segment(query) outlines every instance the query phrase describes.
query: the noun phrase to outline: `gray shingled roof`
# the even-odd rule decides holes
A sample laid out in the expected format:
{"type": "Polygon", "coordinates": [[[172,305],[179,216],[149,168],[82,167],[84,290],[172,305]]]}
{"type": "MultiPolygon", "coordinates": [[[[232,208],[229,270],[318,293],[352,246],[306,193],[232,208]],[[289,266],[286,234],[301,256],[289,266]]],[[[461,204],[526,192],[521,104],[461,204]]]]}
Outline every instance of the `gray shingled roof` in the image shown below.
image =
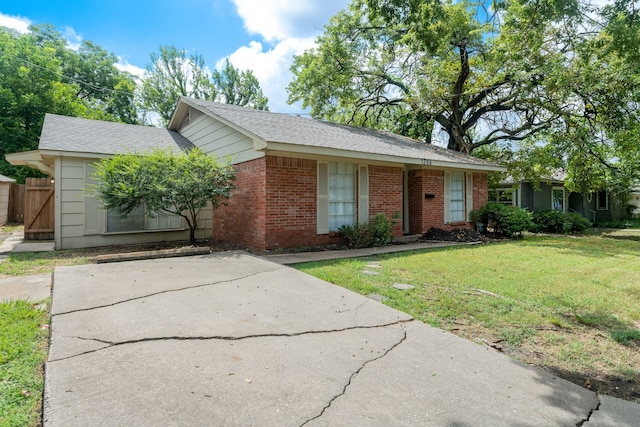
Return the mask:
{"type": "Polygon", "coordinates": [[[0,174],[0,182],[11,183],[15,182],[15,179],[10,178],[0,174]]]}
{"type": "Polygon", "coordinates": [[[292,115],[262,111],[248,108],[183,97],[182,101],[231,122],[268,142],[275,142],[327,148],[418,159],[427,159],[435,161],[450,162],[472,165],[496,167],[496,164],[469,155],[430,144],[426,144],[406,137],[388,132],[338,124],[292,115]]]}
{"type": "Polygon", "coordinates": [[[114,154],[130,152],[141,152],[151,150],[155,148],[167,148],[176,152],[193,147],[192,143],[178,133],[167,129],[125,124],[48,114],[45,117],[39,145],[39,150],[45,150],[102,154],[114,154]]]}

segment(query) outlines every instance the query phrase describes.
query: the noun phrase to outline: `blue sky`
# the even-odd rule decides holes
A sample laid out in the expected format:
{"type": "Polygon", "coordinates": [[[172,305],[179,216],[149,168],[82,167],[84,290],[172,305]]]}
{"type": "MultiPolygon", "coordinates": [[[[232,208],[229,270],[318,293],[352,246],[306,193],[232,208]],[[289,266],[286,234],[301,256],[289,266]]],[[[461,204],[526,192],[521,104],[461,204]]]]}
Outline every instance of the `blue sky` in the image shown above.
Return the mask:
{"type": "Polygon", "coordinates": [[[227,57],[239,69],[252,69],[268,97],[271,111],[301,113],[301,107],[286,105],[286,86],[291,79],[289,68],[292,56],[312,47],[316,38],[333,15],[348,5],[350,0],[102,0],[67,1],[43,0],[0,0],[0,24],[24,32],[30,24],[50,23],[66,36],[71,46],[84,39],[92,41],[120,57],[120,67],[140,76],[149,59],[149,54],[161,45],[169,44],[202,54],[208,67],[215,68],[227,57]]]}

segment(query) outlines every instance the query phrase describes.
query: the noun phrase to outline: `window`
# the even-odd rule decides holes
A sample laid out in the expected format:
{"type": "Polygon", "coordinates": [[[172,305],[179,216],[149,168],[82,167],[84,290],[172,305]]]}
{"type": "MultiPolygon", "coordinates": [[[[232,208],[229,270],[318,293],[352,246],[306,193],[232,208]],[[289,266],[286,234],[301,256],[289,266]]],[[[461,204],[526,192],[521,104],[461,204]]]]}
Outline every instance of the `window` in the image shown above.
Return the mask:
{"type": "Polygon", "coordinates": [[[164,213],[154,213],[146,212],[144,204],[141,205],[124,218],[118,212],[112,211],[107,211],[107,232],[129,232],[153,230],[160,230],[182,228],[182,220],[181,216],[164,213]]]}
{"type": "Polygon", "coordinates": [[[552,210],[564,212],[565,210],[565,204],[564,202],[565,198],[564,187],[552,187],[552,210]]]}
{"type": "Polygon", "coordinates": [[[464,178],[464,172],[451,172],[450,191],[451,198],[450,203],[450,218],[451,222],[461,222],[465,221],[464,178]]]}
{"type": "Polygon", "coordinates": [[[355,173],[353,164],[332,162],[329,165],[329,230],[334,231],[338,230],[340,226],[353,224],[355,221],[356,205],[355,200],[355,173]]]}
{"type": "Polygon", "coordinates": [[[495,203],[503,204],[508,205],[516,205],[515,188],[500,188],[489,191],[489,200],[495,203]]]}
{"type": "Polygon", "coordinates": [[[598,191],[597,194],[597,210],[607,210],[608,208],[608,201],[607,192],[605,191],[598,191]]]}
{"type": "Polygon", "coordinates": [[[341,225],[353,224],[357,221],[365,224],[369,219],[369,209],[368,166],[333,162],[317,162],[317,234],[326,234],[339,229],[341,225]],[[356,193],[356,184],[359,188],[356,193]]]}

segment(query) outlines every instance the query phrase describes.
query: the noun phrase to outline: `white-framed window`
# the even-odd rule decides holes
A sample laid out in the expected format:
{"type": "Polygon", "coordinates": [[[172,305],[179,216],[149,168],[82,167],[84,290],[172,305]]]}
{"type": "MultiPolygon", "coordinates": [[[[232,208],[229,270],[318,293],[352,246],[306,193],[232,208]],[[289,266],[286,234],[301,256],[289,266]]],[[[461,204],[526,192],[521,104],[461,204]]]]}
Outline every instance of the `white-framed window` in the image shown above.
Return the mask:
{"type": "Polygon", "coordinates": [[[491,202],[508,205],[516,205],[516,192],[515,188],[498,188],[489,191],[489,199],[491,202]]]}
{"type": "Polygon", "coordinates": [[[607,192],[603,190],[604,191],[598,191],[596,197],[596,206],[597,210],[607,210],[608,208],[608,196],[607,192]]]}
{"type": "Polygon", "coordinates": [[[453,223],[469,221],[469,213],[472,209],[473,205],[473,173],[469,172],[451,171],[445,171],[444,176],[444,219],[445,223],[453,223]]]}
{"type": "Polygon", "coordinates": [[[355,223],[356,206],[355,181],[355,176],[354,165],[349,163],[329,162],[329,231],[337,231],[341,225],[351,225],[355,223]]]}
{"type": "Polygon", "coordinates": [[[368,166],[349,163],[335,162],[318,162],[317,167],[317,234],[324,234],[336,231],[343,225],[350,225],[357,222],[364,223],[368,221],[368,166]],[[355,190],[358,185],[358,191],[355,190]]]}
{"type": "Polygon", "coordinates": [[[552,210],[557,211],[565,212],[565,192],[564,187],[552,187],[552,210]]]}
{"type": "Polygon", "coordinates": [[[128,232],[179,229],[182,228],[182,219],[180,216],[166,213],[149,213],[143,203],[124,218],[118,212],[107,210],[106,217],[106,233],[128,232]]]}
{"type": "Polygon", "coordinates": [[[465,193],[464,188],[464,172],[451,172],[450,189],[451,200],[450,201],[450,215],[451,222],[461,222],[465,221],[465,202],[464,197],[465,193]]]}

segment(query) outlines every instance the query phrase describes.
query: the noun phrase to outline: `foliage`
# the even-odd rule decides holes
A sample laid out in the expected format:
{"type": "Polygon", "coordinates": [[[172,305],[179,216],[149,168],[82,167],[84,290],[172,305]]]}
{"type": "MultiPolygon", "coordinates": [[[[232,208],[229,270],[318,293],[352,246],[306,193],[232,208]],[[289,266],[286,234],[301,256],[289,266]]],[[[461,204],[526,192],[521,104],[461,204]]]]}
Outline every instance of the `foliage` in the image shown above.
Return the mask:
{"type": "Polygon", "coordinates": [[[637,57],[640,50],[639,12],[631,0],[616,1],[614,5],[600,8],[579,0],[552,0],[545,2],[532,2],[525,0],[485,3],[466,0],[455,2],[426,2],[419,0],[353,0],[348,10],[335,15],[317,41],[317,46],[296,57],[292,67],[294,78],[288,87],[290,102],[300,101],[317,118],[391,130],[429,142],[439,137],[431,128],[443,134],[448,148],[469,153],[487,145],[496,147],[492,155],[507,164],[514,179],[538,179],[561,167],[568,173],[568,184],[573,190],[589,191],[616,186],[624,187],[640,177],[640,83],[637,57]]]}
{"type": "Polygon", "coordinates": [[[375,217],[365,224],[344,225],[339,228],[339,233],[346,239],[348,248],[380,247],[385,246],[390,243],[393,238],[392,234],[392,230],[396,223],[395,219],[399,217],[399,213],[394,214],[393,218],[389,219],[384,213],[377,213],[375,217]]]}
{"type": "Polygon", "coordinates": [[[384,296],[383,303],[407,313],[416,319],[447,330],[468,339],[482,338],[488,342],[497,342],[502,338],[509,340],[500,343],[506,353],[525,362],[545,367],[583,385],[585,376],[589,377],[600,392],[619,397],[638,400],[640,389],[640,371],[627,369],[640,365],[640,354],[637,350],[638,340],[629,346],[619,345],[611,332],[636,329],[640,313],[636,298],[629,297],[640,292],[640,255],[637,242],[588,236],[574,237],[525,235],[522,239],[496,244],[457,246],[376,256],[381,267],[375,276],[361,274],[368,261],[357,259],[338,260],[295,265],[300,270],[364,295],[376,294],[384,296]],[[396,283],[407,283],[416,286],[412,291],[399,291],[392,286],[396,283]],[[591,319],[590,324],[582,323],[577,317],[591,319]]]}
{"type": "Polygon", "coordinates": [[[488,203],[477,211],[471,211],[470,217],[472,221],[479,222],[483,224],[485,230],[492,228],[494,233],[508,237],[513,237],[521,234],[521,233],[530,229],[532,225],[530,212],[517,206],[494,203],[488,203]]]}
{"type": "Polygon", "coordinates": [[[131,75],[116,69],[117,58],[89,41],[84,41],[77,52],[69,48],[63,36],[50,25],[31,26],[28,34],[22,34],[0,27],[0,142],[0,174],[13,177],[23,183],[26,176],[42,176],[39,172],[29,168],[12,166],[4,159],[4,154],[36,149],[45,114],[50,113],[132,123],[138,121],[133,98],[135,83],[131,75]]]}
{"type": "Polygon", "coordinates": [[[182,216],[190,227],[190,242],[195,243],[195,231],[198,225],[197,220],[199,212],[209,202],[214,209],[231,196],[235,174],[233,167],[228,163],[220,163],[195,147],[187,153],[176,154],[167,150],[156,150],[149,153],[133,153],[116,155],[102,160],[96,164],[94,176],[98,183],[88,188],[88,193],[99,200],[103,208],[119,211],[124,217],[143,203],[150,212],[164,212],[182,216]]]}
{"type": "Polygon", "coordinates": [[[174,46],[160,46],[158,52],[151,53],[150,62],[147,66],[140,95],[141,99],[141,106],[145,111],[158,113],[165,126],[170,121],[177,99],[182,96],[250,107],[263,110],[267,110],[268,99],[264,96],[257,80],[250,70],[241,71],[236,68],[227,60],[222,70],[215,70],[210,76],[203,57],[196,53],[188,54],[185,49],[179,49],[174,46]]]}
{"type": "Polygon", "coordinates": [[[47,324],[48,311],[39,309],[32,303],[26,301],[0,302],[0,397],[0,425],[7,426],[32,426],[39,425],[41,418],[41,402],[43,390],[43,367],[47,353],[48,329],[42,326],[47,324]]]}
{"type": "Polygon", "coordinates": [[[632,342],[636,341],[640,342],[640,331],[635,329],[625,329],[627,330],[612,331],[610,334],[611,338],[620,343],[624,345],[630,345],[632,342]]]}
{"type": "Polygon", "coordinates": [[[541,211],[533,212],[532,216],[533,226],[529,229],[534,232],[544,232],[561,234],[566,233],[584,232],[591,227],[591,223],[586,219],[580,215],[575,213],[568,213],[550,210],[551,211],[541,211]]]}

